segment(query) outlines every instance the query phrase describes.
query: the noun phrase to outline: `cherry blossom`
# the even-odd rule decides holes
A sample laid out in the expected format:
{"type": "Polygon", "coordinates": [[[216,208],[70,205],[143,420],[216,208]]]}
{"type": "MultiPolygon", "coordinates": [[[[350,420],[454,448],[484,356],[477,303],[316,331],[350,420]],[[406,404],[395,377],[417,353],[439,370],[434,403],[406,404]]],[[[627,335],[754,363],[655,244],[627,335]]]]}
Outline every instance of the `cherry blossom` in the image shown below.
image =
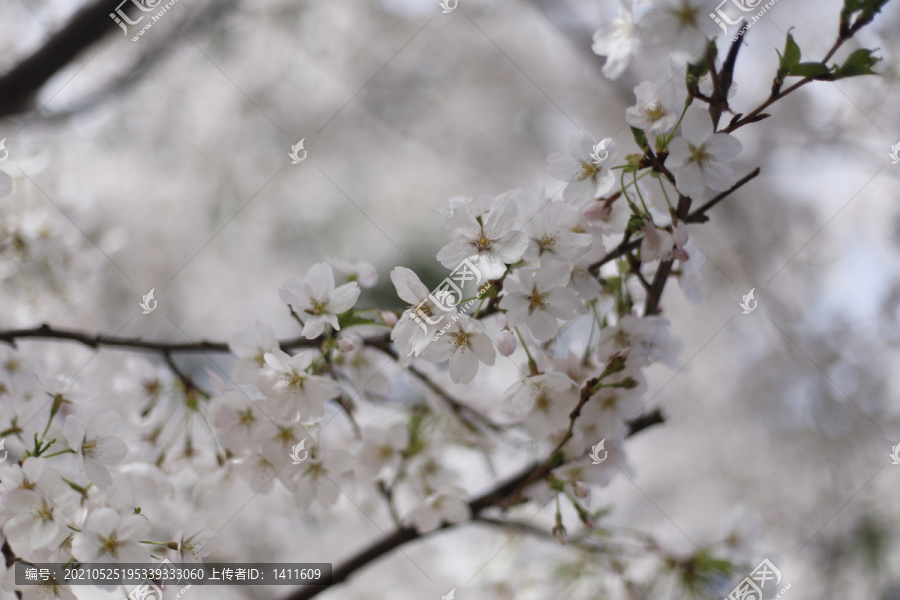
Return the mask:
{"type": "Polygon", "coordinates": [[[743,148],[741,144],[733,135],[722,133],[715,133],[709,113],[699,109],[689,109],[685,115],[681,125],[682,136],[672,140],[669,145],[669,155],[666,164],[674,173],[678,191],[687,196],[698,196],[708,187],[715,191],[724,191],[733,185],[736,180],[734,170],[730,162],[737,158],[743,148]]]}
{"type": "Polygon", "coordinates": [[[640,39],[635,24],[633,12],[633,0],[620,0],[620,16],[610,23],[602,25],[593,35],[593,42],[592,49],[595,54],[608,57],[601,72],[609,79],[617,79],[628,66],[633,55],[640,45],[640,39]]]}
{"type": "Polygon", "coordinates": [[[635,106],[626,109],[626,121],[633,127],[643,130],[648,136],[665,134],[673,129],[676,125],[683,108],[684,98],[679,98],[674,85],[661,82],[644,81],[633,90],[637,100],[635,106]]]}
{"type": "Polygon", "coordinates": [[[199,563],[206,556],[216,551],[220,545],[220,540],[216,536],[216,532],[206,527],[206,518],[202,516],[190,518],[176,537],[178,547],[176,561],[187,563],[199,563]]]}
{"type": "Polygon", "coordinates": [[[585,233],[587,225],[579,210],[563,202],[551,202],[528,223],[529,245],[522,258],[529,262],[536,262],[544,256],[571,262],[584,253],[591,245],[593,240],[591,234],[585,233]]]}
{"type": "Polygon", "coordinates": [[[308,339],[313,339],[323,334],[326,324],[336,330],[340,329],[338,315],[349,310],[355,305],[360,293],[359,283],[353,281],[336,287],[331,266],[326,263],[317,263],[310,268],[303,279],[295,276],[288,279],[279,291],[280,299],[291,307],[305,321],[302,333],[308,339]]]}
{"type": "Polygon", "coordinates": [[[408,446],[410,438],[408,426],[404,423],[398,422],[382,428],[368,428],[365,432],[361,449],[358,454],[360,470],[373,479],[384,477],[388,478],[395,475],[403,458],[401,452],[408,446]]]}
{"type": "Polygon", "coordinates": [[[544,341],[554,338],[559,328],[559,319],[568,320],[574,318],[577,312],[582,308],[582,304],[575,291],[567,287],[571,269],[565,265],[552,261],[545,261],[537,271],[526,269],[518,269],[504,281],[504,294],[499,307],[507,311],[507,320],[510,326],[527,325],[536,339],[544,341]]]}
{"type": "Polygon", "coordinates": [[[291,475],[290,479],[294,496],[295,503],[305,510],[309,510],[314,501],[326,508],[336,504],[341,492],[334,481],[335,475],[351,470],[354,458],[347,450],[338,449],[326,454],[315,456],[311,450],[309,460],[297,466],[296,474],[291,475]]]}
{"type": "Polygon", "coordinates": [[[496,197],[486,217],[477,217],[471,212],[465,209],[454,211],[448,222],[448,228],[454,240],[442,248],[437,255],[437,260],[444,266],[450,269],[456,269],[465,259],[469,259],[485,279],[497,279],[506,272],[506,265],[517,262],[527,248],[528,240],[525,233],[515,228],[518,215],[518,207],[515,201],[515,194],[506,194],[496,197]]]}
{"type": "Polygon", "coordinates": [[[80,534],[73,539],[73,553],[79,562],[129,562],[134,563],[149,562],[150,556],[145,546],[138,542],[146,539],[152,528],[146,517],[136,514],[119,515],[113,508],[100,508],[89,514],[80,534]]]}
{"type": "Polygon", "coordinates": [[[431,340],[431,334],[424,319],[435,320],[443,315],[429,299],[430,293],[428,289],[413,271],[405,267],[395,267],[391,272],[391,279],[399,297],[410,305],[394,327],[391,333],[391,339],[400,349],[403,355],[408,356],[412,354],[419,355],[424,348],[431,340]],[[425,316],[419,316],[418,311],[422,311],[425,316]]]}
{"type": "Polygon", "coordinates": [[[563,199],[581,208],[592,200],[609,192],[617,181],[611,169],[617,162],[617,146],[613,138],[606,138],[599,143],[591,134],[576,131],[571,137],[568,152],[558,152],[550,154],[547,159],[551,175],[568,183],[563,192],[563,199]]]}
{"type": "Polygon", "coordinates": [[[74,415],[68,415],[63,431],[70,448],[76,452],[81,470],[101,489],[107,489],[113,482],[107,467],[120,463],[128,453],[128,446],[119,438],[108,434],[108,432],[116,431],[120,418],[114,411],[104,411],[91,418],[86,426],[74,415]]]}
{"type": "Polygon", "coordinates": [[[455,523],[464,522],[470,518],[471,512],[465,500],[466,492],[457,486],[447,486],[431,494],[420,504],[411,511],[408,518],[419,533],[423,534],[436,530],[442,522],[455,523]]]}
{"type": "Polygon", "coordinates": [[[652,9],[640,19],[638,26],[642,39],[653,45],[663,45],[678,60],[689,60],[704,48],[708,40],[716,37],[720,31],[715,23],[709,16],[711,7],[703,0],[652,0],[652,9]]]}
{"type": "Polygon", "coordinates": [[[369,262],[363,261],[354,264],[346,261],[331,257],[328,261],[335,270],[342,275],[345,283],[356,282],[362,288],[372,288],[377,284],[378,276],[375,266],[369,262]]]}
{"type": "Polygon", "coordinates": [[[664,230],[658,229],[649,219],[645,219],[641,229],[643,236],[641,244],[641,261],[646,263],[662,259],[667,259],[672,256],[672,252],[675,242],[672,234],[664,230]]]}
{"type": "Polygon", "coordinates": [[[68,515],[77,516],[77,498],[57,474],[55,482],[48,478],[43,480],[45,488],[19,488],[6,493],[3,500],[3,515],[7,519],[3,527],[3,531],[15,551],[23,555],[27,555],[38,549],[57,545],[65,539],[70,532],[67,526],[75,524],[68,515]]]}
{"type": "Polygon", "coordinates": [[[234,381],[241,385],[248,385],[253,383],[259,372],[265,365],[264,355],[278,348],[278,342],[273,328],[269,325],[260,321],[256,321],[254,328],[250,330],[240,331],[233,334],[229,340],[229,348],[235,356],[239,359],[233,373],[234,381]]]}
{"type": "Polygon", "coordinates": [[[320,421],[324,416],[325,401],[340,395],[340,387],[333,379],[308,373],[317,359],[317,352],[305,349],[292,357],[278,348],[273,352],[264,354],[267,367],[258,377],[256,383],[261,391],[269,400],[273,412],[272,416],[292,422],[299,420],[305,424],[320,421]]]}
{"type": "Polygon", "coordinates": [[[480,362],[490,366],[494,364],[496,353],[490,338],[485,334],[481,326],[468,316],[460,314],[455,322],[451,323],[446,331],[423,350],[422,357],[429,362],[439,363],[449,359],[451,379],[456,383],[468,384],[472,381],[477,373],[480,362]]]}
{"type": "Polygon", "coordinates": [[[517,382],[508,388],[500,398],[500,404],[506,413],[515,417],[522,417],[532,410],[539,396],[547,390],[564,391],[573,388],[575,384],[566,374],[551,371],[546,373],[528,377],[517,382]]]}

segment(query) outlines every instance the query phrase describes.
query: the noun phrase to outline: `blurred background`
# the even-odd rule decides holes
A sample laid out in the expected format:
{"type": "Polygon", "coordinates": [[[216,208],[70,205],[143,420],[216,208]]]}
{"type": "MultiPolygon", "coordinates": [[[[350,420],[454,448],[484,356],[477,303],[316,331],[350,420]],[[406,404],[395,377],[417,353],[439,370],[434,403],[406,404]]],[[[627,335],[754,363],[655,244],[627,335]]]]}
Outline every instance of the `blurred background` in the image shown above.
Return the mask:
{"type": "MultiPolygon", "coordinates": [[[[296,1],[180,0],[136,42],[113,25],[105,36],[64,61],[30,102],[11,106],[17,90],[0,86],[0,134],[10,155],[0,168],[14,178],[15,194],[2,200],[3,257],[0,328],[51,325],[170,341],[222,340],[260,318],[274,324],[281,338],[299,334],[276,293],[284,280],[329,257],[375,263],[381,281],[361,298],[361,305],[400,307],[387,273],[397,264],[413,268],[428,285],[445,276],[434,255],[448,240],[437,212],[452,196],[520,188],[555,192],[562,186],[546,172],[546,155],[562,149],[576,130],[614,137],[627,154],[635,149],[623,117],[641,80],[671,77],[679,67],[659,53],[609,82],[590,48],[592,32],[619,13],[615,0],[460,0],[455,11],[443,15],[437,0],[296,1]],[[161,310],[141,316],[137,302],[153,287],[161,310]],[[287,153],[302,138],[308,156],[295,166],[287,153]],[[12,231],[29,240],[16,254],[12,231]]],[[[809,85],[771,108],[772,118],[736,132],[745,149],[735,165],[739,176],[761,166],[762,175],[712,211],[710,223],[690,226],[695,272],[665,290],[663,314],[682,345],[676,368],[652,367],[648,399],[668,420],[627,443],[634,481],[618,476],[594,503],[612,507],[604,525],[650,532],[674,553],[687,555],[724,538],[735,542],[724,553],[753,567],[766,557],[780,568],[792,598],[900,598],[900,469],[888,456],[900,439],[899,403],[900,279],[900,169],[887,155],[900,138],[897,61],[900,8],[895,1],[838,54],[838,60],[858,45],[880,49],[882,75],[809,85]],[[738,302],[753,287],[759,308],[744,316],[738,302]]],[[[535,536],[472,525],[408,546],[366,569],[321,598],[437,598],[455,586],[457,598],[597,598],[599,565],[573,570],[571,550],[535,536]]],[[[229,522],[230,543],[217,558],[338,562],[391,528],[388,519],[350,501],[312,518],[274,497],[229,522]]],[[[790,27],[807,60],[823,57],[836,38],[840,0],[781,0],[744,36],[732,108],[747,113],[767,97],[785,35],[790,27]]],[[[12,70],[78,13],[83,3],[70,0],[4,0],[0,28],[0,73],[12,70]]],[[[126,358],[105,350],[78,377],[103,392],[126,358]]],[[[26,351],[63,366],[83,363],[88,350],[29,341],[26,351]]],[[[286,588],[192,588],[191,594],[233,598],[282,597],[286,588]]],[[[452,388],[486,409],[511,380],[498,377],[490,389],[452,388]]],[[[212,357],[183,358],[185,370],[201,374],[212,357]]],[[[532,522],[549,531],[551,508],[532,522]]],[[[725,595],[738,579],[717,583],[725,595]]],[[[490,482],[473,481],[473,493],[490,482]]]]}

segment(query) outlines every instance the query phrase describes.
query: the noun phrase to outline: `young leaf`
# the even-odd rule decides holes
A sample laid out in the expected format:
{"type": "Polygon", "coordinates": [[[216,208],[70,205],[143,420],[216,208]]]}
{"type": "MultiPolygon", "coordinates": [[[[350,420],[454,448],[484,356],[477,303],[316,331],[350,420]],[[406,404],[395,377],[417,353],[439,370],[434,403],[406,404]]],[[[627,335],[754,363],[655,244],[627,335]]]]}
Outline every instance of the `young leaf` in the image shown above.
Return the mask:
{"type": "Polygon", "coordinates": [[[791,70],[800,63],[801,55],[800,49],[789,31],[787,34],[785,46],[783,54],[777,51],[780,60],[779,66],[773,86],[773,93],[779,92],[786,76],[790,74],[791,70]]]}
{"type": "Polygon", "coordinates": [[[632,134],[636,143],[641,149],[646,151],[649,147],[648,140],[644,131],[635,127],[631,127],[632,134]]]}
{"type": "Polygon", "coordinates": [[[875,74],[877,73],[870,68],[882,59],[872,55],[873,50],[863,49],[859,49],[852,53],[840,67],[835,66],[834,74],[834,78],[837,79],[862,75],[875,74]]]}

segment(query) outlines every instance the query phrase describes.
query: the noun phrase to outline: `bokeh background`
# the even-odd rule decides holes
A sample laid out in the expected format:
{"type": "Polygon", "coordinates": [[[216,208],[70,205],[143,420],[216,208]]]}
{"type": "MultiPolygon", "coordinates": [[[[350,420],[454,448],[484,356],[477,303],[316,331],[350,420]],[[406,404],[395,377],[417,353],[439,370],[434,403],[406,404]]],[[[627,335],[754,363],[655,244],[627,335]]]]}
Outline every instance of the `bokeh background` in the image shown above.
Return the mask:
{"type": "MultiPolygon", "coordinates": [[[[376,264],[381,282],[360,301],[367,306],[400,306],[387,275],[396,264],[411,267],[429,284],[444,277],[434,254],[448,240],[437,212],[451,196],[519,187],[556,193],[560,186],[546,171],[546,155],[562,148],[579,128],[634,149],[623,117],[639,81],[671,76],[679,67],[660,52],[609,82],[590,48],[591,33],[619,11],[615,0],[460,0],[456,11],[443,15],[436,0],[254,0],[181,0],[136,43],[115,30],[70,62],[41,89],[34,107],[3,115],[0,131],[10,155],[0,169],[14,177],[16,192],[0,206],[0,219],[34,237],[27,259],[4,250],[1,327],[41,324],[173,341],[222,340],[264,318],[285,338],[299,333],[276,294],[283,280],[328,257],[376,264]],[[138,301],[152,287],[161,309],[141,316],[138,301]],[[287,153],[302,137],[308,157],[294,166],[287,153]]],[[[898,390],[900,169],[887,155],[900,138],[898,3],[894,2],[838,56],[859,44],[879,49],[881,75],[810,85],[772,107],[772,118],[737,132],[745,150],[735,164],[739,176],[761,166],[762,175],[712,211],[710,223],[690,227],[696,271],[681,287],[672,280],[664,296],[664,315],[682,346],[675,369],[660,364],[649,371],[651,407],[661,407],[668,421],[627,442],[634,481],[619,476],[593,503],[611,505],[605,526],[649,531],[677,555],[731,537],[736,545],[724,552],[752,566],[768,557],[792,585],[789,598],[900,598],[900,469],[888,456],[900,439],[898,390]],[[752,287],[760,304],[747,316],[737,304],[752,287]]],[[[472,525],[403,548],[366,569],[321,598],[437,598],[455,586],[457,598],[594,598],[598,588],[589,564],[578,577],[556,573],[570,549],[536,536],[472,525]]],[[[392,527],[373,501],[344,499],[334,511],[302,516],[285,498],[261,497],[242,510],[238,498],[215,500],[226,528],[218,559],[338,562],[392,527]]],[[[745,36],[736,76],[735,110],[748,112],[767,96],[785,34],[791,26],[807,61],[823,56],[836,38],[840,0],[780,0],[745,36]]],[[[0,72],[9,70],[82,7],[71,0],[4,0],[0,32],[0,72]]],[[[99,394],[115,394],[115,374],[128,366],[122,352],[104,351],[78,375],[77,382],[99,394]]],[[[21,347],[63,369],[83,364],[91,352],[69,345],[30,341],[21,347]]],[[[451,388],[488,410],[515,373],[500,371],[477,388],[451,388]]],[[[282,597],[286,588],[191,588],[196,597],[247,598],[282,597]]],[[[227,357],[181,357],[183,368],[200,377],[212,359],[228,369],[227,357]]],[[[531,522],[549,531],[551,508],[531,522]]],[[[485,488],[490,480],[472,476],[470,492],[485,488]]],[[[465,455],[446,458],[465,472],[465,455]]],[[[735,580],[719,583],[726,594],[735,580]]]]}

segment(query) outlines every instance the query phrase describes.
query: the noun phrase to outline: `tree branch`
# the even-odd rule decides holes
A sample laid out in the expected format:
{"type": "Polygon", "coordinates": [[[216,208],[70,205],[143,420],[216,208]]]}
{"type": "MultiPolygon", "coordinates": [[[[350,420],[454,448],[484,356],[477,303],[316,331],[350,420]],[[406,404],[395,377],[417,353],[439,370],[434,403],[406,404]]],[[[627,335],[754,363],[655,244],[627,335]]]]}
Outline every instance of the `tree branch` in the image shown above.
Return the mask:
{"type": "Polygon", "coordinates": [[[108,32],[116,28],[116,24],[109,16],[122,0],[98,0],[83,8],[72,17],[67,24],[55,33],[37,50],[0,77],[0,116],[23,112],[31,109],[38,92],[47,81],[89,47],[97,42],[108,32]]]}
{"type": "MultiPolygon", "coordinates": [[[[332,575],[332,586],[344,582],[355,572],[393,550],[409,542],[426,537],[456,525],[444,523],[438,529],[427,534],[420,534],[412,527],[401,528],[364,549],[334,569],[332,575]]],[[[511,478],[499,484],[494,488],[475,498],[468,503],[473,520],[477,520],[481,513],[490,507],[497,506],[507,497],[514,493],[525,480],[529,478],[534,470],[540,468],[541,464],[534,464],[527,467],[511,478]]],[[[653,425],[664,422],[661,412],[657,409],[628,422],[629,428],[629,437],[653,425]]],[[[330,586],[304,586],[287,596],[284,600],[309,600],[330,586]]]]}

